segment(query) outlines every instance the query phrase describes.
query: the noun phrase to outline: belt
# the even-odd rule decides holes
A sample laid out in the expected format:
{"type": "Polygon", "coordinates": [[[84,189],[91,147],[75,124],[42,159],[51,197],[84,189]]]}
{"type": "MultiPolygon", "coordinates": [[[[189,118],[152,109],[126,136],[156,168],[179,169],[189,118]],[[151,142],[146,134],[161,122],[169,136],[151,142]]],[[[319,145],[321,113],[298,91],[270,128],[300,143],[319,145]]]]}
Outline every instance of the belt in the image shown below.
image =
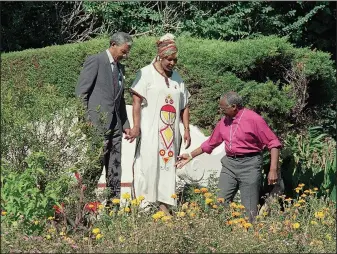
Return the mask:
{"type": "Polygon", "coordinates": [[[259,155],[261,155],[261,152],[255,152],[253,153],[239,154],[229,155],[225,155],[232,158],[238,158],[251,157],[259,155]]]}

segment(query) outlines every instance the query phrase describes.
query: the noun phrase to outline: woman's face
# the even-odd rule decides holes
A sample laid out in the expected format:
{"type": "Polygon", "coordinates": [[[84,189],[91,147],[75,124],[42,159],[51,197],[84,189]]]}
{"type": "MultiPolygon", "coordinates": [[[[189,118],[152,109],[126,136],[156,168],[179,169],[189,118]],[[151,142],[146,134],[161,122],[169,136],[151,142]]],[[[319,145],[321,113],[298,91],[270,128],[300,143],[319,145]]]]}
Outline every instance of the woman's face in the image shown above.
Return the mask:
{"type": "Polygon", "coordinates": [[[165,70],[163,71],[167,71],[171,72],[176,64],[177,62],[177,53],[174,53],[174,54],[167,56],[163,58],[162,58],[161,62],[162,68],[165,70]]]}

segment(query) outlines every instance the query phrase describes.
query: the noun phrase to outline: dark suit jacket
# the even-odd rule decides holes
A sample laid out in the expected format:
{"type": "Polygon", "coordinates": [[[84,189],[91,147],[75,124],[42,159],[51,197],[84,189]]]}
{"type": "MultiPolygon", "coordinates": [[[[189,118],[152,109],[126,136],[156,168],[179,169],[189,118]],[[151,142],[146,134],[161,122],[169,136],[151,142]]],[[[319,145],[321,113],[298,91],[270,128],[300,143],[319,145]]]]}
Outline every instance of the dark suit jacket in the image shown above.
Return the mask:
{"type": "Polygon", "coordinates": [[[121,82],[121,88],[114,86],[113,77],[111,66],[107,53],[105,51],[100,54],[89,56],[86,60],[82,69],[76,89],[76,95],[80,97],[88,111],[87,114],[88,119],[100,132],[104,133],[110,129],[111,123],[113,121],[114,111],[120,127],[120,130],[130,128],[129,122],[127,116],[124,94],[124,67],[118,62],[119,75],[121,82]],[[102,115],[106,115],[106,121],[104,124],[100,119],[102,115]]]}

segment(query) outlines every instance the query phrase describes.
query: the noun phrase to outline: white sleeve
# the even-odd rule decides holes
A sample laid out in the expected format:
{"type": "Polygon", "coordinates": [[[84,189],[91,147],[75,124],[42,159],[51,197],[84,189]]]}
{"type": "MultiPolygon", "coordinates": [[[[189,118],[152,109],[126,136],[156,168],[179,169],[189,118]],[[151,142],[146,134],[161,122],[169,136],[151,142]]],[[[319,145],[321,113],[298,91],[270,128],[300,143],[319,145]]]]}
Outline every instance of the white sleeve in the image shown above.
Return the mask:
{"type": "Polygon", "coordinates": [[[147,97],[148,83],[145,76],[143,71],[141,70],[140,69],[137,73],[136,77],[130,89],[132,93],[134,93],[138,95],[143,98],[143,100],[142,104],[147,104],[147,97]]]}

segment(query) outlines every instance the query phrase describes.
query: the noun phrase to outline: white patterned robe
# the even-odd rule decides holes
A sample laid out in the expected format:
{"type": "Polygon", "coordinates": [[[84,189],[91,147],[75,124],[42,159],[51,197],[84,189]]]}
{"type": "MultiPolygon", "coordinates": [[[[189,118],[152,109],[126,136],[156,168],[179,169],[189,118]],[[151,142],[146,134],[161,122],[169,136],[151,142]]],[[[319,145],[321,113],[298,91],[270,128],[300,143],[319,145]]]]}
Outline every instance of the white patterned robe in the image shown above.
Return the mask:
{"type": "Polygon", "coordinates": [[[186,107],[190,95],[182,79],[178,73],[174,70],[170,79],[168,87],[163,76],[150,64],[139,71],[131,89],[139,95],[143,97],[143,101],[141,111],[141,135],[137,142],[135,158],[133,169],[133,193],[135,197],[144,196],[145,198],[144,203],[159,201],[171,205],[176,205],[176,200],[170,197],[176,191],[176,169],[174,165],[178,156],[180,135],[179,129],[180,115],[181,110],[186,107]]]}

